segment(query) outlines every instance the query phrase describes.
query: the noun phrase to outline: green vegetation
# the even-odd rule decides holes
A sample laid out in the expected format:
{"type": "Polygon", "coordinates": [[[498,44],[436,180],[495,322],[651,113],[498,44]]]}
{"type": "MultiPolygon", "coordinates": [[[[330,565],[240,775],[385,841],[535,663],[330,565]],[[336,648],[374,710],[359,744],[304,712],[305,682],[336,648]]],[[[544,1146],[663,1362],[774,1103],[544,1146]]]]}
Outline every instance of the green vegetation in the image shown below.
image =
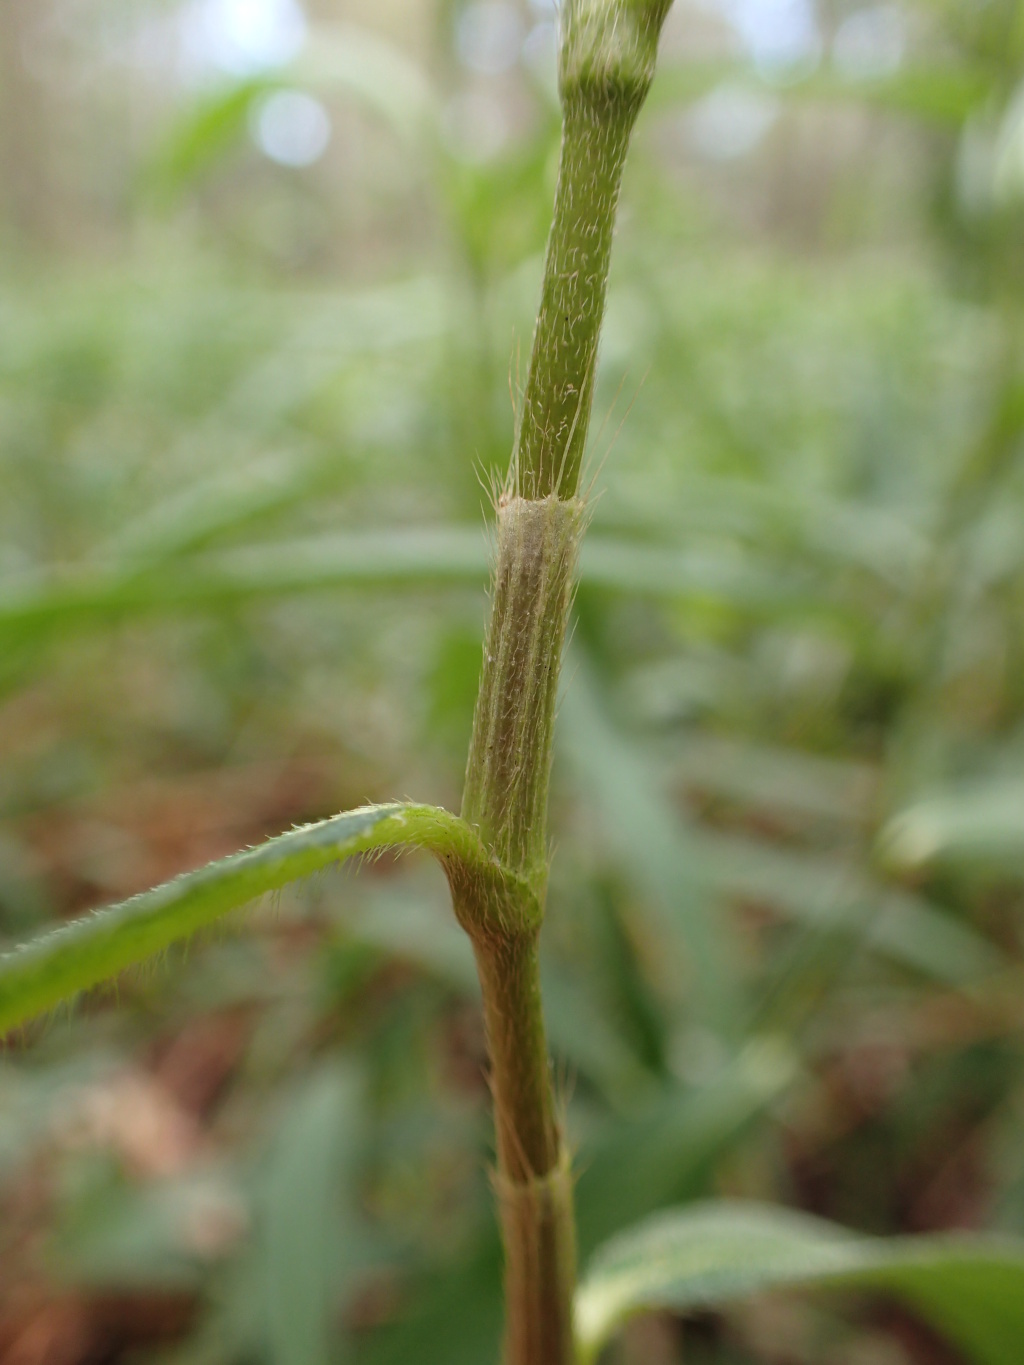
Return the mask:
{"type": "MultiPolygon", "coordinates": [[[[598,355],[618,175],[651,70],[663,6],[577,0],[565,16],[561,176],[551,73],[499,75],[487,43],[526,12],[471,4],[438,16],[473,71],[456,99],[442,53],[435,82],[381,36],[316,26],[291,65],[241,70],[159,112],[137,64],[121,76],[152,121],[125,164],[135,202],[92,202],[65,168],[61,191],[129,250],[65,236],[37,136],[68,137],[35,66],[7,62],[5,97],[41,101],[50,122],[8,124],[0,391],[1,930],[14,950],[0,962],[0,1021],[8,1029],[273,891],[235,930],[118,981],[12,1036],[0,1086],[0,1340],[39,1353],[40,1323],[75,1319],[65,1360],[159,1352],[188,1360],[477,1362],[497,1358],[504,1258],[509,1365],[576,1359],[761,1361],[1015,1361],[1024,1270],[1020,1100],[1022,594],[1021,105],[1024,36],[1016,6],[808,7],[804,49],[780,56],[733,16],[748,52],[697,42],[715,24],[697,7],[675,12],[631,155],[598,355]],[[479,526],[479,470],[500,495],[486,659],[472,726],[488,548],[479,526]],[[345,857],[414,844],[432,851],[448,879],[463,937],[427,861],[377,860],[356,878],[326,870],[345,857]],[[315,132],[328,109],[337,129],[324,161],[301,170],[280,128],[315,132]],[[564,688],[557,681],[580,537],[587,519],[564,688]],[[518,345],[541,290],[533,356],[520,388],[518,345]],[[31,938],[49,922],[115,899],[122,903],[31,938]],[[489,1190],[488,1069],[498,1164],[489,1190]],[[543,284],[540,257],[553,193],[557,207],[543,284]],[[573,1251],[583,1268],[572,1341],[573,1251]]],[[[100,0],[64,31],[84,70],[150,24],[193,21],[170,5],[131,16],[100,0]]],[[[51,32],[20,5],[4,17],[7,54],[52,50],[51,32]]],[[[78,97],[98,133],[125,116],[86,83],[78,97]]]]}

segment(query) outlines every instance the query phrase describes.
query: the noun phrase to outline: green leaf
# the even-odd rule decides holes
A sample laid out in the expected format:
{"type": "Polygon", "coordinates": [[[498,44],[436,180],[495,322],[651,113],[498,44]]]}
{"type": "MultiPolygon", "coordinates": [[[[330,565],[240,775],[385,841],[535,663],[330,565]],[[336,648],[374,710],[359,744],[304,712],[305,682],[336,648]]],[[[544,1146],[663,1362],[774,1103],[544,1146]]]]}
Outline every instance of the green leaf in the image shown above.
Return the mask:
{"type": "Polygon", "coordinates": [[[361,808],[319,823],[308,825],[179,877],[152,890],[72,922],[0,958],[0,1034],[213,923],[229,911],[343,859],[383,847],[413,845],[475,861],[486,858],[473,831],[458,818],[438,807],[395,803],[361,808]]]}
{"type": "Polygon", "coordinates": [[[1016,1365],[1024,1335],[1024,1240],[991,1236],[950,1234],[884,1239],[856,1233],[822,1220],[776,1207],[722,1201],[696,1205],[657,1216],[607,1244],[593,1260],[577,1294],[577,1323],[585,1359],[589,1360],[616,1329],[632,1315],[654,1309],[685,1311],[707,1308],[770,1289],[789,1287],[859,1287],[898,1296],[982,1365],[1016,1365]]]}
{"type": "Polygon", "coordinates": [[[1005,964],[999,950],[971,927],[916,895],[880,884],[851,859],[787,849],[760,840],[701,829],[699,847],[710,880],[723,894],[768,905],[787,919],[860,938],[876,952],[939,981],[958,985],[993,974],[1005,964]]]}
{"type": "Polygon", "coordinates": [[[804,81],[795,83],[790,95],[809,99],[862,104],[886,112],[935,124],[957,127],[991,94],[992,82],[984,71],[966,66],[934,66],[904,67],[892,75],[860,78],[838,76],[828,73],[815,73],[804,81]]]}
{"type": "Polygon", "coordinates": [[[867,823],[880,780],[878,770],[866,763],[821,757],[792,748],[760,744],[748,739],[732,739],[700,732],[695,727],[687,733],[670,772],[681,777],[687,786],[762,810],[778,811],[817,823],[825,821],[857,826],[867,823]]]}
{"type": "Polygon", "coordinates": [[[549,1043],[556,1055],[581,1074],[587,1076],[613,1105],[624,1106],[650,1080],[626,1042],[579,975],[542,956],[541,979],[549,1043]]]}
{"type": "MultiPolygon", "coordinates": [[[[84,566],[0,582],[0,633],[23,635],[51,630],[79,628],[105,621],[355,586],[403,587],[485,583],[489,565],[487,538],[482,529],[462,525],[344,533],[191,555],[147,570],[137,560],[84,566]]],[[[735,602],[744,608],[777,601],[784,587],[763,582],[757,593],[746,580],[675,552],[624,542],[598,540],[583,546],[579,580],[585,585],[656,598],[704,597],[735,602]]],[[[796,606],[798,598],[787,594],[786,601],[796,606]]]]}
{"type": "Polygon", "coordinates": [[[144,181],[147,189],[162,201],[173,200],[238,142],[244,133],[253,103],[280,83],[278,78],[261,75],[227,83],[199,99],[174,124],[144,172],[144,181]]]}
{"type": "Polygon", "coordinates": [[[486,540],[481,531],[441,527],[401,531],[365,532],[271,545],[245,547],[214,554],[194,556],[148,573],[135,566],[69,572],[44,581],[35,580],[0,589],[0,628],[22,633],[74,628],[108,620],[348,587],[428,585],[485,581],[488,561],[486,540]]]}
{"type": "Polygon", "coordinates": [[[288,68],[221,84],[188,106],[174,122],[144,171],[144,183],[160,199],[171,202],[240,143],[247,131],[253,108],[272,91],[290,85],[326,96],[345,95],[385,121],[412,151],[434,137],[437,121],[436,99],[423,72],[395,47],[371,32],[352,26],[319,26],[302,56],[288,68]]]}
{"type": "Polygon", "coordinates": [[[491,1227],[473,1252],[464,1254],[445,1270],[424,1278],[404,1311],[368,1335],[355,1356],[360,1365],[444,1365],[479,1365],[499,1359],[502,1315],[501,1252],[496,1227],[491,1227]]]}
{"type": "Polygon", "coordinates": [[[736,62],[690,62],[663,63],[651,95],[650,110],[660,112],[694,102],[724,83],[769,92],[774,98],[784,98],[789,102],[808,101],[862,105],[939,126],[958,126],[991,94],[992,80],[983,69],[962,65],[904,67],[892,75],[857,78],[840,75],[826,69],[782,86],[761,80],[748,68],[736,62]]]}
{"type": "Polygon", "coordinates": [[[701,1085],[672,1085],[642,1111],[609,1127],[581,1146],[577,1193],[578,1246],[584,1256],[610,1237],[656,1209],[705,1192],[709,1173],[791,1084],[797,1073],[796,1059],[782,1040],[773,1036],[755,1036],[737,1054],[701,1085]]]}
{"type": "Polygon", "coordinates": [[[290,450],[259,458],[247,457],[244,466],[216,470],[213,474],[189,483],[140,515],[125,522],[102,548],[97,558],[124,566],[149,566],[206,547],[211,541],[295,506],[312,495],[323,478],[324,459],[290,450]]]}
{"type": "Polygon", "coordinates": [[[738,971],[735,952],[720,918],[714,912],[712,889],[694,840],[670,804],[660,795],[658,775],[642,750],[616,729],[609,717],[593,673],[580,653],[569,658],[572,682],[562,700],[557,741],[600,832],[602,854],[625,869],[643,893],[666,957],[691,991],[692,1009],[701,1022],[722,1038],[734,1033],[740,1016],[738,971]]]}
{"type": "Polygon", "coordinates": [[[328,1365],[334,1358],[336,1294],[359,1239],[354,1228],[357,1205],[355,1183],[362,1139],[363,1113],[362,1082],[357,1070],[350,1065],[329,1064],[313,1074],[292,1094],[261,1182],[261,1224],[259,1241],[269,1354],[273,1365],[328,1365]]]}
{"type": "Polygon", "coordinates": [[[735,556],[680,549],[607,538],[596,538],[584,542],[581,552],[580,579],[586,585],[656,597],[691,596],[726,602],[742,609],[782,611],[808,605],[807,585],[798,574],[781,572],[766,563],[737,562],[735,556]]]}
{"type": "Polygon", "coordinates": [[[47,1252],[63,1281],[92,1290],[133,1289],[196,1292],[209,1272],[209,1261],[196,1234],[196,1228],[222,1227],[230,1244],[233,1227],[244,1227],[245,1203],[227,1172],[203,1168],[144,1184],[126,1178],[109,1158],[94,1158],[77,1171],[75,1179],[66,1183],[47,1252]]]}
{"type": "Polygon", "coordinates": [[[881,835],[881,848],[888,861],[900,867],[918,867],[932,862],[992,865],[1002,871],[1024,871],[1024,782],[1012,779],[993,780],[985,782],[968,783],[925,797],[892,819],[881,835]]]}

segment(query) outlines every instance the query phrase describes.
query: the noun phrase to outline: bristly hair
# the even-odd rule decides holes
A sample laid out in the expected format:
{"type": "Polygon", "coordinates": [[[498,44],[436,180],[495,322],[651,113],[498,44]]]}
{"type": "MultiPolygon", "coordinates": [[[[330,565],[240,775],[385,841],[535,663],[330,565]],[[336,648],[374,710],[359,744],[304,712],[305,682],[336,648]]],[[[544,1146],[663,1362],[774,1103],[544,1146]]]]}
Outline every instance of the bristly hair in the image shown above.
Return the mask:
{"type": "MultiPolygon", "coordinates": [[[[585,457],[584,467],[581,472],[582,497],[588,503],[600,496],[594,494],[595,486],[629,417],[643,387],[650,373],[650,366],[648,366],[634,392],[606,448],[592,468],[587,467],[592,463],[589,458],[585,457]]],[[[612,403],[605,417],[595,440],[595,444],[600,441],[621,395],[626,378],[624,374],[612,403]]]]}

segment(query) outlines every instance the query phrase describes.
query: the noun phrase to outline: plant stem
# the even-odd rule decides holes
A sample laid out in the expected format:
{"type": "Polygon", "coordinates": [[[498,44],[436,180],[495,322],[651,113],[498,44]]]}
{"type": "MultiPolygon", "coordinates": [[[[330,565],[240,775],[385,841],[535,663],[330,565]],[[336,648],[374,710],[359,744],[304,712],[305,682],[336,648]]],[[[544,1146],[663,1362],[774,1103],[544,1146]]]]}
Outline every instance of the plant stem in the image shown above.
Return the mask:
{"type": "Polygon", "coordinates": [[[576,495],[590,418],[600,327],[603,316],[615,215],[629,137],[653,76],[659,32],[672,0],[566,0],[563,9],[559,77],[563,123],[557,190],[515,460],[519,491],[536,499],[555,491],[562,499],[576,495]]]}
{"type": "Polygon", "coordinates": [[[448,869],[456,912],[471,938],[481,983],[495,1108],[497,1167],[495,1179],[505,1256],[505,1365],[572,1365],[576,1358],[572,1316],[575,1258],[571,1171],[556,1116],[539,984],[538,943],[548,878],[547,806],[557,685],[585,512],[577,493],[587,437],[617,200],[630,133],[652,78],[658,37],[670,0],[564,0],[559,68],[563,129],[558,182],[542,292],[509,487],[499,506],[496,574],[461,814],[477,831],[495,861],[490,877],[453,863],[448,869]]]}

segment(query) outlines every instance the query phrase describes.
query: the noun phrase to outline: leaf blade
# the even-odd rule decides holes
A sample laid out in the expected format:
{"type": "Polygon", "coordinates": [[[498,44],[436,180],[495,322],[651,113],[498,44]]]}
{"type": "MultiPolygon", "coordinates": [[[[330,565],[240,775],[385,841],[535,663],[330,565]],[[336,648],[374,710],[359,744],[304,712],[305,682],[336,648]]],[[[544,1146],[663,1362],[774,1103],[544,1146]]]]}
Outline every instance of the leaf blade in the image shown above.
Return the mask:
{"type": "Polygon", "coordinates": [[[596,1255],[577,1295],[577,1323],[585,1358],[589,1359],[626,1318],[649,1308],[681,1310],[714,1306],[772,1288],[829,1286],[880,1289],[902,1297],[984,1365],[1010,1365],[1024,1332],[1024,1240],[991,1236],[950,1234],[884,1239],[856,1233],[811,1216],[771,1206],[717,1201],[660,1214],[610,1242],[596,1255]],[[960,1299],[961,1286],[969,1291],[970,1305],[960,1299]]]}
{"type": "Polygon", "coordinates": [[[254,899],[340,860],[386,846],[413,845],[474,860],[482,856],[475,834],[457,817],[437,807],[397,803],[360,808],[289,832],[256,847],[206,865],[125,901],[71,922],[0,957],[0,1034],[134,965],[254,899]]]}

